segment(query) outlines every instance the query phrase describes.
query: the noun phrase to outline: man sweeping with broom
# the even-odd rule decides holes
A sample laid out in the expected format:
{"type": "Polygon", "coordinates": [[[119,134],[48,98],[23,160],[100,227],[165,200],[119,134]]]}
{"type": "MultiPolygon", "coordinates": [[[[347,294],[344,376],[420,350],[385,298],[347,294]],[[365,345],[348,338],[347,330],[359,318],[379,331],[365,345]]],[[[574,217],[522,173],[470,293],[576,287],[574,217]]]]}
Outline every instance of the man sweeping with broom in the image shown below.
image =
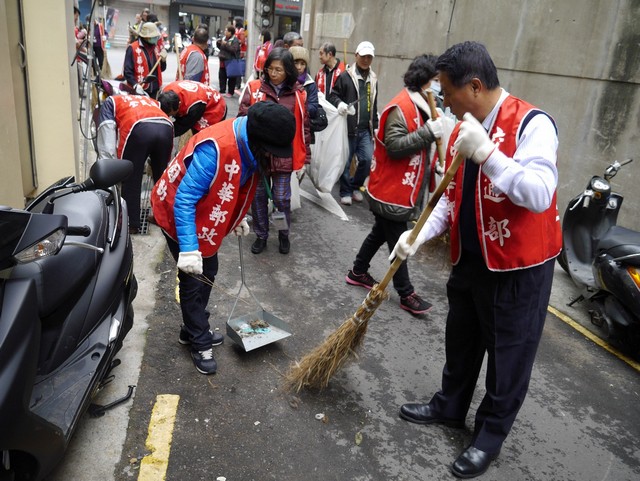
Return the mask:
{"type": "Polygon", "coordinates": [[[451,147],[467,159],[456,174],[454,187],[443,196],[414,242],[408,241],[409,230],[402,235],[391,254],[403,259],[414,253],[421,244],[450,228],[452,267],[447,287],[449,306],[446,329],[446,363],[443,370],[441,390],[427,403],[404,404],[400,409],[400,418],[416,424],[443,424],[457,429],[464,426],[485,353],[488,357],[485,395],[476,413],[474,431],[470,444],[452,464],[451,470],[457,477],[470,478],[482,475],[498,455],[527,393],[532,368],[544,324],[553,279],[554,261],[561,248],[560,226],[556,198],[557,177],[556,156],[558,141],[555,123],[546,113],[511,95],[500,87],[496,68],[485,47],[477,42],[463,42],[448,49],[436,62],[445,103],[462,122],[456,126],[450,138],[447,162],[451,162],[451,147]]]}

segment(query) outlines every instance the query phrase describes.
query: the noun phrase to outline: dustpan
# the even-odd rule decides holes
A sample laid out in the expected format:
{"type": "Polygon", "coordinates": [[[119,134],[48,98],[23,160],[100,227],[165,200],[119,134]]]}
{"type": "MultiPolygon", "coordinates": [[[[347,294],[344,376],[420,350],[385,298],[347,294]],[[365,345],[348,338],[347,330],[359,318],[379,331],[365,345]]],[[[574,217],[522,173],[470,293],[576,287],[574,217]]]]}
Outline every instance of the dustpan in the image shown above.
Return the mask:
{"type": "Polygon", "coordinates": [[[292,334],[287,324],[281,319],[265,310],[246,284],[243,259],[242,236],[238,236],[241,277],[241,284],[226,325],[227,335],[247,352],[272,343],[288,337],[292,334]],[[246,289],[258,307],[258,310],[237,317],[233,317],[239,299],[243,289],[246,289]]]}

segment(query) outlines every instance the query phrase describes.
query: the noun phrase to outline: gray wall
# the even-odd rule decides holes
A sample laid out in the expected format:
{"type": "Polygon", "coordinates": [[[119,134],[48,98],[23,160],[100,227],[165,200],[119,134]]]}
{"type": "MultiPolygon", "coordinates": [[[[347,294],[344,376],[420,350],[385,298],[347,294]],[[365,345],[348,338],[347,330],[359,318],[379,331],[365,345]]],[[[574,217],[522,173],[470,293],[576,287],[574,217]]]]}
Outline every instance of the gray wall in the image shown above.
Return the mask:
{"type": "Polygon", "coordinates": [[[302,32],[306,46],[312,50],[312,72],[318,70],[317,48],[326,39],[334,42],[341,58],[353,63],[355,46],[362,40],[371,40],[377,49],[373,67],[380,77],[380,109],[402,86],[402,75],[413,57],[422,53],[442,53],[447,47],[464,40],[478,40],[486,45],[498,68],[501,84],[507,91],[528,101],[549,112],[558,124],[560,141],[558,198],[561,213],[572,196],[583,189],[592,174],[601,174],[611,161],[637,157],[636,161],[625,168],[613,181],[613,187],[626,196],[619,224],[640,231],[640,189],[634,188],[640,172],[640,0],[434,0],[396,1],[365,0],[305,0],[303,17],[308,14],[308,27],[302,32]],[[337,29],[315,21],[317,15],[352,13],[355,26],[345,45],[345,39],[334,36],[337,29]]]}

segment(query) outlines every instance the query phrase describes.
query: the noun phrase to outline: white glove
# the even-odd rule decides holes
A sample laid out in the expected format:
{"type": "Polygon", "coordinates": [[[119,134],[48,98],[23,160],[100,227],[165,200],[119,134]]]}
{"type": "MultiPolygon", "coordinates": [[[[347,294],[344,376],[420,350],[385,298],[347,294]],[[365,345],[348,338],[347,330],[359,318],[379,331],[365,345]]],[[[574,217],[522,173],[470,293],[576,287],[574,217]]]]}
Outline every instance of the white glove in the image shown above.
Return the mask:
{"type": "Polygon", "coordinates": [[[444,130],[443,121],[441,116],[433,120],[429,119],[426,122],[434,136],[437,138],[442,138],[442,137],[444,130]]]}
{"type": "Polygon", "coordinates": [[[167,51],[163,48],[161,48],[159,53],[158,55],[164,63],[165,61],[166,63],[167,55],[167,51]]]}
{"type": "Polygon", "coordinates": [[[350,116],[352,116],[356,114],[356,110],[354,105],[350,105],[347,110],[347,114],[350,116]]]}
{"type": "Polygon", "coordinates": [[[177,263],[177,267],[184,272],[189,274],[198,275],[202,274],[203,270],[203,266],[202,255],[199,250],[194,251],[180,252],[177,263]]]}
{"type": "Polygon", "coordinates": [[[240,236],[246,236],[250,233],[250,228],[245,217],[234,229],[234,234],[239,237],[240,236]]]}
{"type": "Polygon", "coordinates": [[[477,121],[473,115],[467,112],[464,115],[462,124],[460,128],[459,134],[454,144],[454,149],[466,158],[471,158],[476,164],[480,165],[486,161],[496,148],[496,145],[492,142],[483,126],[477,121]]]}
{"type": "Polygon", "coordinates": [[[135,93],[139,95],[146,95],[146,93],[143,88],[142,85],[138,84],[135,84],[134,89],[135,93]]]}
{"type": "Polygon", "coordinates": [[[435,172],[438,176],[442,177],[443,176],[445,172],[443,163],[438,160],[435,164],[435,172]]]}
{"type": "Polygon", "coordinates": [[[339,115],[343,116],[347,116],[349,108],[347,104],[341,101],[337,108],[337,111],[339,115]]]}
{"type": "Polygon", "coordinates": [[[405,260],[409,256],[411,256],[415,254],[417,250],[424,241],[422,240],[419,234],[416,239],[412,245],[408,245],[408,238],[412,230],[407,230],[401,235],[394,248],[389,258],[390,261],[393,261],[395,257],[399,257],[400,259],[405,260]]]}

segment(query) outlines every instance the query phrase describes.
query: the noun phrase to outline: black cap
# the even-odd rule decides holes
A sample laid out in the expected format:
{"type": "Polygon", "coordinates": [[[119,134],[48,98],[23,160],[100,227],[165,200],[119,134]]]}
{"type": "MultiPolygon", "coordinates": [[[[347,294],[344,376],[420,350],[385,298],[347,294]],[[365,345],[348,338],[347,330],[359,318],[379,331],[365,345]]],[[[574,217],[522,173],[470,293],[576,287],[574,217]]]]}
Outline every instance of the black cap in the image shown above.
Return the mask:
{"type": "Polygon", "coordinates": [[[250,140],[260,144],[266,151],[276,156],[285,158],[292,157],[293,153],[292,145],[296,130],[296,123],[294,115],[285,107],[279,104],[273,102],[261,101],[250,107],[247,114],[248,119],[247,124],[247,130],[250,140]]]}

